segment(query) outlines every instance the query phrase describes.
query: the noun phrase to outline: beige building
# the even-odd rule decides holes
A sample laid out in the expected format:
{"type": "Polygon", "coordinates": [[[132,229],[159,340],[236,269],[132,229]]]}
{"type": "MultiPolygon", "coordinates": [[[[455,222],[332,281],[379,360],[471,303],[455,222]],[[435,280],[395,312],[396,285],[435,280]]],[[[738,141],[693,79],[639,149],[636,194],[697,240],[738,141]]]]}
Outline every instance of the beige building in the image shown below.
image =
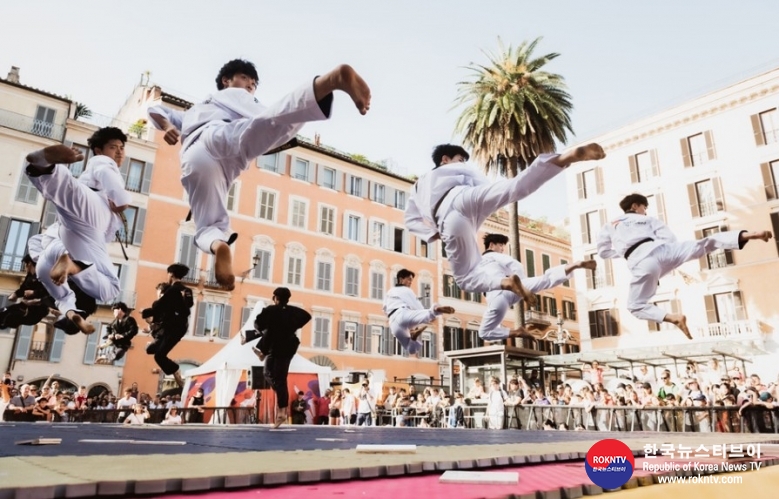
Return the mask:
{"type": "MultiPolygon", "coordinates": [[[[574,258],[591,258],[596,252],[596,238],[603,224],[620,214],[618,200],[634,191],[650,198],[649,213],[665,221],[680,240],[694,239],[720,231],[738,229],[750,230],[779,229],[779,201],[776,190],[779,168],[779,69],[751,78],[592,139],[603,145],[608,156],[603,160],[575,165],[567,171],[574,258]]],[[[775,298],[779,285],[773,276],[779,275],[778,242],[757,242],[750,242],[743,251],[719,251],[697,261],[688,262],[662,280],[654,301],[668,312],[682,310],[687,316],[699,352],[745,347],[745,352],[773,351],[773,332],[779,325],[775,298]]],[[[632,347],[661,348],[690,348],[688,339],[668,323],[659,326],[634,318],[627,310],[626,298],[630,276],[624,260],[603,261],[596,257],[600,268],[594,278],[577,282],[583,350],[597,353],[632,347]]],[[[769,366],[771,356],[757,357],[753,368],[775,378],[776,366],[769,366]]]]}

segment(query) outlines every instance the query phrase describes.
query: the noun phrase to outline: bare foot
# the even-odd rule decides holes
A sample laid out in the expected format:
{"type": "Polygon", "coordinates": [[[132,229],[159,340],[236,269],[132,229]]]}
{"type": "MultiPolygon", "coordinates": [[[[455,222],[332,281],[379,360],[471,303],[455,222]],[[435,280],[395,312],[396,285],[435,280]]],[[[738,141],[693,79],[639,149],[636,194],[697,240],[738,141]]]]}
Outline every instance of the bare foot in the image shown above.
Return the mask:
{"type": "Polygon", "coordinates": [[[278,409],[278,411],[273,428],[276,429],[287,421],[286,408],[282,409],[278,409]]]}
{"type": "Polygon", "coordinates": [[[503,279],[501,283],[501,289],[512,291],[525,301],[529,307],[533,307],[536,303],[536,297],[523,287],[520,277],[516,275],[511,276],[511,277],[503,279]]]}
{"type": "Polygon", "coordinates": [[[78,270],[68,254],[65,253],[59,257],[57,261],[50,271],[50,276],[55,285],[63,285],[66,281],[69,275],[75,273],[74,270],[78,270]]]}
{"type": "Polygon", "coordinates": [[[534,338],[534,336],[528,332],[528,330],[521,326],[517,329],[511,330],[509,332],[509,338],[534,338]]]}
{"type": "Polygon", "coordinates": [[[185,384],[180,371],[176,371],[173,375],[174,379],[178,386],[183,388],[184,384],[185,384]]]}
{"type": "Polygon", "coordinates": [[[67,312],[66,316],[76,325],[81,332],[87,335],[93,334],[95,332],[95,328],[92,324],[88,322],[79,314],[72,310],[67,312]]]}
{"type": "Polygon", "coordinates": [[[340,65],[333,72],[335,89],[344,91],[350,96],[361,114],[365,115],[370,108],[371,94],[370,89],[367,84],[359,74],[350,65],[340,65]]]}
{"type": "Polygon", "coordinates": [[[438,306],[434,309],[436,313],[445,314],[451,314],[455,312],[454,308],[450,306],[438,306]]]}
{"type": "Polygon", "coordinates": [[[578,263],[578,267],[583,269],[596,270],[597,266],[597,261],[595,260],[583,260],[578,263]]]}
{"type": "MultiPolygon", "coordinates": [[[[84,160],[83,154],[77,149],[58,144],[58,145],[49,146],[43,149],[43,157],[48,165],[59,164],[69,164],[84,160]]],[[[34,152],[26,157],[28,162],[33,163],[36,158],[34,152]]]]}
{"type": "Polygon", "coordinates": [[[218,283],[229,291],[233,290],[235,287],[235,278],[232,267],[232,255],[229,247],[227,243],[223,241],[217,241],[212,244],[211,250],[215,255],[215,276],[218,283]]]}
{"type": "Polygon", "coordinates": [[[685,315],[679,314],[667,314],[665,318],[665,322],[669,322],[677,326],[684,334],[687,338],[691,340],[693,339],[687,325],[687,320],[685,315]]]}
{"type": "Polygon", "coordinates": [[[558,166],[565,167],[573,163],[577,162],[604,159],[606,155],[603,149],[599,144],[593,143],[582,146],[580,146],[571,151],[567,151],[551,162],[558,165],[558,166]]]}
{"type": "Polygon", "coordinates": [[[410,331],[410,337],[412,341],[416,341],[419,336],[426,330],[427,326],[428,325],[423,325],[416,328],[415,328],[410,331]]]}

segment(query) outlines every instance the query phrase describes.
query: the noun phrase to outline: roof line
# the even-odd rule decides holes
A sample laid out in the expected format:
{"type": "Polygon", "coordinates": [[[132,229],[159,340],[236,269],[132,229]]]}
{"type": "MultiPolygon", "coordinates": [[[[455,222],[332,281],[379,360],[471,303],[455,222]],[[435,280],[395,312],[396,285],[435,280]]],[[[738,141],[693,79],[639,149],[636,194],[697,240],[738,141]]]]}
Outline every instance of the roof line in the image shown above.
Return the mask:
{"type": "Polygon", "coordinates": [[[12,82],[2,78],[0,78],[0,82],[14,87],[26,90],[43,95],[60,100],[64,102],[70,103],[74,102],[72,100],[62,96],[33,87],[19,83],[12,82]]]}

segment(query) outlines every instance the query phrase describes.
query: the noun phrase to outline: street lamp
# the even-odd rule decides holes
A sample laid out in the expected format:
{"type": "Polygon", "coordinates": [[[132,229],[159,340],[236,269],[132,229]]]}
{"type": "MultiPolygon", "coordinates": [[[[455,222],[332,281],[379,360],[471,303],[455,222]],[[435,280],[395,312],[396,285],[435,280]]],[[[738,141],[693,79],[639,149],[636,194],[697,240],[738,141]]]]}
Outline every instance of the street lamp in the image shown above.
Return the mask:
{"type": "Polygon", "coordinates": [[[252,260],[253,266],[249,269],[241,273],[242,282],[244,282],[251,272],[253,272],[256,267],[261,263],[261,258],[259,252],[256,252],[253,257],[252,260]]]}
{"type": "Polygon", "coordinates": [[[563,328],[564,320],[561,313],[558,312],[557,316],[558,318],[556,322],[558,328],[554,329],[550,329],[543,337],[542,340],[551,339],[554,343],[560,347],[560,352],[562,355],[562,346],[568,342],[572,337],[569,331],[563,328]]]}

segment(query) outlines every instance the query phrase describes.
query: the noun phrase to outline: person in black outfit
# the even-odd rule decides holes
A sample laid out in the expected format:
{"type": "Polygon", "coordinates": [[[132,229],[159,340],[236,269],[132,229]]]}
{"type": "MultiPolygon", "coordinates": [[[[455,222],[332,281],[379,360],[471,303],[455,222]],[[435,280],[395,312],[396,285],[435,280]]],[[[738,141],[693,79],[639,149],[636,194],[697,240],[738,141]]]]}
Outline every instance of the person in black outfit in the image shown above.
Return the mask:
{"type": "Polygon", "coordinates": [[[204,417],[204,412],[203,408],[205,404],[204,399],[204,393],[202,388],[199,388],[188,404],[188,409],[190,409],[188,423],[203,423],[204,417]]]}
{"type": "Polygon", "coordinates": [[[136,336],[138,332],[138,325],[136,321],[130,314],[132,310],[123,302],[117,302],[112,307],[114,313],[115,319],[108,327],[108,334],[102,338],[109,341],[113,344],[116,353],[114,361],[120,360],[130,348],[132,338],[136,336]]]}
{"type": "Polygon", "coordinates": [[[170,285],[164,292],[160,298],[153,303],[152,307],[146,309],[141,313],[144,319],[153,316],[154,322],[161,324],[157,337],[146,348],[147,353],[154,356],[155,361],[166,375],[173,375],[178,385],[183,387],[184,381],[181,375],[178,364],[169,358],[168,354],[183,337],[188,329],[190,312],[194,302],[192,290],[182,283],[181,279],[188,274],[190,268],[181,264],[172,264],[167,269],[170,285]]]}
{"type": "Polygon", "coordinates": [[[255,352],[264,364],[264,376],[276,394],[278,410],[274,426],[276,428],[287,420],[287,411],[289,403],[289,391],[287,385],[289,366],[298,348],[300,342],[296,335],[296,331],[308,323],[311,319],[311,315],[303,309],[288,304],[291,294],[290,290],[285,287],[279,287],[273,291],[273,304],[265,308],[257,316],[255,320],[255,330],[241,332],[241,343],[244,344],[255,339],[260,338],[255,352]]]}
{"type": "Polygon", "coordinates": [[[22,260],[26,273],[25,277],[18,290],[14,291],[8,298],[9,303],[19,299],[19,302],[0,309],[0,329],[16,328],[22,325],[35,325],[42,321],[50,313],[50,309],[57,309],[54,301],[36,275],[36,265],[30,255],[25,255],[22,260]]]}
{"type": "Polygon", "coordinates": [[[293,401],[291,407],[292,413],[291,417],[293,425],[300,425],[305,424],[306,418],[305,412],[308,407],[307,401],[305,400],[303,391],[299,391],[297,395],[297,399],[293,401]]]}

